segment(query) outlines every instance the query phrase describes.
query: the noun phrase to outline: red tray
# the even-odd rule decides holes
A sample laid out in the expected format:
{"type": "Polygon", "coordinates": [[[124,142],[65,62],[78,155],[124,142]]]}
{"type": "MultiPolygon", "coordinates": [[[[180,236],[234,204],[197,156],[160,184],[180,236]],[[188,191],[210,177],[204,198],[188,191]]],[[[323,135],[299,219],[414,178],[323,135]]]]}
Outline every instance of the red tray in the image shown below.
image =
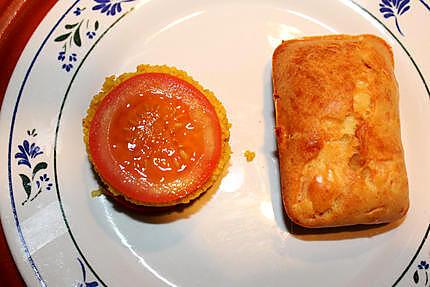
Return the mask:
{"type": "MultiPolygon", "coordinates": [[[[11,75],[18,59],[27,42],[35,29],[56,1],[52,0],[8,0],[4,1],[0,1],[0,58],[2,62],[0,70],[0,108],[11,75]]],[[[18,271],[8,248],[1,225],[0,226],[0,254],[1,286],[26,286],[18,271]]]]}

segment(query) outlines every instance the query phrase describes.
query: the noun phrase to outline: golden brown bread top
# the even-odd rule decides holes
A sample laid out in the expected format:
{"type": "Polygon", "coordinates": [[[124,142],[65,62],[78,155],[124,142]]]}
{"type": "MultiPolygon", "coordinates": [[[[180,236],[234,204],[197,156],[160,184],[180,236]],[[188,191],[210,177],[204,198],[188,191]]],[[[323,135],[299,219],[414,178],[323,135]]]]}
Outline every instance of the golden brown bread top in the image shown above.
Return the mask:
{"type": "Polygon", "coordinates": [[[283,42],[275,51],[273,57],[273,70],[274,98],[276,114],[276,130],[280,160],[282,193],[285,208],[290,218],[302,226],[317,227],[388,222],[401,218],[408,210],[408,185],[400,136],[400,127],[398,105],[398,88],[393,69],[394,63],[391,48],[380,38],[370,35],[351,36],[345,35],[311,37],[283,42]]]}

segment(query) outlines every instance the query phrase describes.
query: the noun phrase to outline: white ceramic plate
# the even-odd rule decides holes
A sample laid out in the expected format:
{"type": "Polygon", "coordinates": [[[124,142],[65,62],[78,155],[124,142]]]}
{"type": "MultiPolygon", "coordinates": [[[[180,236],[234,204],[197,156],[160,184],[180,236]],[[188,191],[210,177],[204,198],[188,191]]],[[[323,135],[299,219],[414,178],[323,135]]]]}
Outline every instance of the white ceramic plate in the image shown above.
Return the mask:
{"type": "Polygon", "coordinates": [[[429,230],[430,112],[429,91],[424,79],[430,77],[429,47],[430,1],[385,0],[377,1],[266,1],[173,1],[79,0],[58,2],[34,33],[19,61],[10,82],[1,112],[0,202],[1,219],[16,262],[28,286],[367,286],[429,286],[430,243],[427,237],[429,230]],[[271,54],[282,39],[332,33],[371,33],[383,37],[393,46],[401,98],[400,102],[402,133],[410,185],[411,209],[402,223],[366,228],[347,228],[319,231],[308,231],[291,226],[283,212],[280,196],[278,165],[275,155],[274,121],[271,94],[271,54]],[[140,63],[172,65],[189,72],[194,78],[213,91],[224,104],[232,124],[231,144],[233,151],[229,172],[215,193],[205,195],[183,211],[156,217],[130,212],[118,207],[105,197],[92,198],[89,193],[98,187],[87,158],[82,138],[81,120],[92,97],[100,88],[105,76],[131,71],[140,63]],[[255,160],[248,163],[241,153],[247,149],[257,152],[255,160]]]}

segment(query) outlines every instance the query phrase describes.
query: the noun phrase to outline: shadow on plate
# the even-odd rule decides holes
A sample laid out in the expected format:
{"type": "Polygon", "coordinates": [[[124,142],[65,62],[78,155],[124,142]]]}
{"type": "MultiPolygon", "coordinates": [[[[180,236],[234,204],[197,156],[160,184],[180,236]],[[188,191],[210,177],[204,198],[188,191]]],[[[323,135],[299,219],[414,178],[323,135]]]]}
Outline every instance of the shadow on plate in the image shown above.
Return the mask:
{"type": "Polygon", "coordinates": [[[399,226],[404,220],[403,218],[391,223],[386,223],[370,225],[358,225],[338,227],[318,228],[306,228],[298,225],[291,221],[286,213],[284,212],[285,227],[292,236],[298,239],[309,241],[341,240],[349,239],[370,237],[387,232],[399,226]]]}
{"type": "Polygon", "coordinates": [[[179,220],[188,218],[196,213],[206,204],[210,201],[218,188],[222,179],[227,173],[229,166],[227,165],[224,169],[222,176],[220,176],[215,184],[211,188],[195,199],[186,204],[180,204],[172,206],[160,207],[153,207],[133,204],[125,199],[121,196],[115,196],[110,192],[109,192],[105,183],[100,178],[94,170],[93,170],[95,177],[96,177],[102,192],[113,205],[115,211],[123,213],[129,216],[135,220],[153,224],[161,224],[170,223],[179,220]]]}

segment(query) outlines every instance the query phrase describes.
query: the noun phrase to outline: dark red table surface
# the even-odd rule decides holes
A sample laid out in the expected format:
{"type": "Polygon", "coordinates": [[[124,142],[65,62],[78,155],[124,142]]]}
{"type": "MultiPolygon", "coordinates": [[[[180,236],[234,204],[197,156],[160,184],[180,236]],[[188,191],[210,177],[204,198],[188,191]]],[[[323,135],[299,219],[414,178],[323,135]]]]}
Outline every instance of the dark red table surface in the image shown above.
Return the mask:
{"type": "MultiPolygon", "coordinates": [[[[25,45],[37,26],[56,1],[54,0],[0,0],[0,58],[2,62],[0,66],[0,106],[1,106],[8,83],[16,63],[25,45]]],[[[4,235],[2,226],[0,224],[0,286],[26,286],[18,271],[11,255],[4,235]]],[[[0,200],[7,200],[8,196],[4,194],[9,192],[3,187],[0,192],[4,193],[0,198],[0,200]]],[[[5,165],[0,165],[0,168],[5,168],[5,165]]]]}

